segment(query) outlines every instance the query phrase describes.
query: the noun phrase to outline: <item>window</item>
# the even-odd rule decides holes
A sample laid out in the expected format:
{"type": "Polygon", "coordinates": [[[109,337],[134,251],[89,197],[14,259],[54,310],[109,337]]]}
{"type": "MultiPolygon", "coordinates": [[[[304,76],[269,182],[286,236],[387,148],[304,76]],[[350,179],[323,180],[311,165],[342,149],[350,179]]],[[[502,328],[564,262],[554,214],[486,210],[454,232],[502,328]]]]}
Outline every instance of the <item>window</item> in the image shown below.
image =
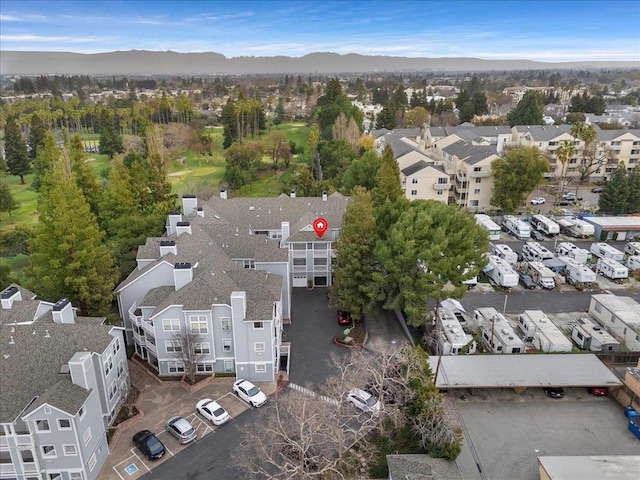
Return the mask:
{"type": "Polygon", "coordinates": [[[190,324],[191,332],[195,333],[204,334],[208,334],[208,324],[206,316],[190,316],[190,324]]]}
{"type": "Polygon", "coordinates": [[[474,194],[476,195],[480,194],[480,189],[474,189],[474,194]]]}
{"type": "Polygon", "coordinates": [[[83,480],[82,472],[69,472],[69,480],[83,480]]]}
{"type": "Polygon", "coordinates": [[[73,456],[77,455],[77,452],[76,445],[72,444],[62,445],[64,455],[67,456],[73,456]]]}
{"type": "Polygon", "coordinates": [[[479,206],[479,201],[477,200],[470,200],[469,205],[470,206],[475,207],[479,206]]]}
{"type": "Polygon", "coordinates": [[[306,265],[306,259],[304,258],[294,258],[293,261],[293,265],[296,266],[300,266],[305,267],[306,265]]]}
{"type": "Polygon", "coordinates": [[[104,363],[104,367],[105,375],[108,375],[112,369],[113,367],[113,362],[112,357],[113,356],[109,355],[108,356],[104,363]]]}
{"type": "Polygon", "coordinates": [[[266,364],[256,364],[255,367],[255,372],[258,373],[265,373],[266,371],[266,364]]]}
{"type": "Polygon", "coordinates": [[[448,182],[448,177],[439,177],[438,180],[438,184],[447,184],[448,182]]]}
{"type": "Polygon", "coordinates": [[[414,178],[412,180],[412,184],[416,184],[418,183],[418,179],[414,178]]]}
{"type": "Polygon", "coordinates": [[[253,329],[256,330],[260,330],[264,329],[264,327],[263,322],[259,321],[257,322],[253,322],[253,329]]]}
{"type": "Polygon", "coordinates": [[[232,343],[231,339],[224,339],[222,340],[223,350],[225,352],[231,352],[232,350],[232,343]]]}
{"type": "Polygon", "coordinates": [[[194,343],[194,353],[197,354],[210,354],[210,343],[206,342],[208,343],[194,343]]]}
{"type": "Polygon", "coordinates": [[[43,445],[42,448],[43,456],[46,457],[56,457],[57,455],[56,456],[55,446],[51,445],[43,445]]]}
{"type": "Polygon", "coordinates": [[[245,269],[255,269],[255,264],[253,259],[248,259],[250,260],[243,260],[243,265],[245,269]]]}
{"type": "Polygon", "coordinates": [[[48,474],[48,480],[59,480],[62,478],[60,473],[52,473],[48,474]]]}
{"type": "Polygon", "coordinates": [[[51,408],[48,406],[44,406],[44,413],[48,415],[51,414],[51,408]]]}
{"type": "Polygon", "coordinates": [[[198,363],[200,364],[196,364],[196,371],[199,373],[212,373],[213,371],[213,364],[207,363],[198,363]]]}
{"type": "Polygon", "coordinates": [[[112,400],[115,395],[117,391],[117,385],[115,381],[113,381],[109,389],[109,400],[112,400]]]}
{"type": "Polygon", "coordinates": [[[180,323],[179,319],[163,319],[163,331],[179,331],[180,329],[180,323]]]}
{"type": "Polygon", "coordinates": [[[92,438],[91,431],[90,427],[87,427],[87,428],[83,435],[83,441],[85,446],[87,446],[91,439],[92,438]]]}
{"type": "Polygon", "coordinates": [[[168,369],[169,373],[183,373],[185,370],[184,364],[180,362],[168,362],[168,369]]]}
{"type": "Polygon", "coordinates": [[[58,428],[61,430],[67,430],[71,429],[71,424],[69,419],[59,419],[57,420],[58,424],[58,428]]]}
{"type": "Polygon", "coordinates": [[[119,340],[116,340],[113,346],[113,355],[115,356],[120,349],[120,345],[119,340]]]}
{"type": "Polygon", "coordinates": [[[221,317],[221,330],[224,331],[230,331],[230,318],[228,317],[221,317]]]}
{"type": "Polygon", "coordinates": [[[443,190],[437,190],[437,195],[443,195],[443,190]]]}
{"type": "Polygon", "coordinates": [[[482,167],[474,167],[474,170],[472,171],[476,172],[480,172],[482,171],[482,167]]]}
{"type": "Polygon", "coordinates": [[[35,420],[35,422],[36,430],[40,432],[46,432],[50,431],[50,428],[48,420],[47,420],[41,419],[43,420],[35,420]]]}
{"type": "Polygon", "coordinates": [[[598,303],[595,303],[595,304],[594,308],[596,312],[601,313],[602,311],[602,305],[598,303]]]}
{"type": "Polygon", "coordinates": [[[234,371],[233,360],[224,360],[224,369],[225,373],[230,373],[234,371]]]}
{"type": "Polygon", "coordinates": [[[84,417],[85,413],[84,407],[81,407],[78,413],[79,419],[82,419],[84,417]]]}
{"type": "Polygon", "coordinates": [[[117,369],[117,375],[119,379],[124,373],[124,362],[122,361],[120,361],[118,366],[117,369]]]}
{"type": "Polygon", "coordinates": [[[327,258],[325,257],[326,258],[315,257],[314,260],[314,265],[317,266],[326,266],[327,264],[327,258]]]}
{"type": "Polygon", "coordinates": [[[476,179],[475,177],[475,182],[476,184],[480,184],[482,182],[482,178],[478,177],[476,179]]]}
{"type": "Polygon", "coordinates": [[[264,352],[265,350],[265,342],[255,342],[254,345],[254,351],[257,352],[264,352]]]}
{"type": "Polygon", "coordinates": [[[411,194],[412,196],[416,196],[417,194],[417,190],[411,190],[411,194]]]}
{"type": "Polygon", "coordinates": [[[180,341],[178,340],[168,340],[170,341],[165,341],[165,348],[167,353],[177,353],[182,352],[182,345],[180,341]]]}
{"type": "Polygon", "coordinates": [[[97,460],[95,452],[90,458],[88,462],[88,466],[90,471],[92,471],[95,467],[97,463],[97,460]]]}

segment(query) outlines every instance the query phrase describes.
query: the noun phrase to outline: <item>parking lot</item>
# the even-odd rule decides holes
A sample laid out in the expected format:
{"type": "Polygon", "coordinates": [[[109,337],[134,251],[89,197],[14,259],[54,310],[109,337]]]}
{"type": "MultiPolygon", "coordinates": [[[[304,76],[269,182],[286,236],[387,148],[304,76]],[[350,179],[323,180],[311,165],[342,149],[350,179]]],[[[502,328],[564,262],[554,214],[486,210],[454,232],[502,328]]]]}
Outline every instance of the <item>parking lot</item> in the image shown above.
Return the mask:
{"type": "Polygon", "coordinates": [[[491,480],[515,479],[524,480],[535,480],[539,478],[537,457],[543,455],[640,455],[640,443],[629,430],[621,406],[610,397],[594,397],[588,394],[585,389],[566,389],[566,396],[561,399],[546,398],[540,389],[529,389],[520,396],[508,391],[482,392],[456,400],[455,404],[461,415],[465,436],[462,452],[456,462],[464,480],[486,479],[491,480]]]}

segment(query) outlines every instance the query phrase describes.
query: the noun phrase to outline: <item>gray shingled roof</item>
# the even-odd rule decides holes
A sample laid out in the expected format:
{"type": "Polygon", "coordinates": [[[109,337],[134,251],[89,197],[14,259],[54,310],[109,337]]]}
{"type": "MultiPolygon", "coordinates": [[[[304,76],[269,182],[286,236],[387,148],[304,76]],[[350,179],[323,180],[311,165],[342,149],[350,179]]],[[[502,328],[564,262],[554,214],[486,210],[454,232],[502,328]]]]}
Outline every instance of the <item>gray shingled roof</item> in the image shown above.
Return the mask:
{"type": "Polygon", "coordinates": [[[571,129],[571,125],[546,125],[542,126],[540,125],[528,126],[516,125],[514,127],[520,135],[529,132],[535,141],[549,141],[565,133],[570,133],[571,129]]]}
{"type": "Polygon", "coordinates": [[[406,176],[409,176],[431,165],[433,165],[421,160],[401,170],[401,173],[406,176]]]}
{"type": "MultiPolygon", "coordinates": [[[[12,310],[2,310],[6,314],[0,329],[0,423],[11,423],[34,397],[39,397],[40,404],[45,401],[51,405],[74,414],[88,397],[88,391],[71,385],[70,375],[60,374],[61,367],[68,362],[76,352],[97,352],[102,353],[113,339],[109,332],[114,327],[107,325],[95,325],[85,319],[77,324],[54,324],[50,311],[29,325],[7,325],[12,310]]],[[[36,302],[31,302],[32,306],[37,308],[36,302]]],[[[35,408],[37,401],[31,408],[35,408]]]]}
{"type": "Polygon", "coordinates": [[[480,145],[478,146],[472,145],[462,140],[460,140],[444,148],[443,151],[451,155],[458,157],[458,159],[472,165],[481,161],[492,155],[497,155],[496,145],[480,145]]]}
{"type": "Polygon", "coordinates": [[[614,140],[619,137],[623,135],[628,133],[632,134],[640,140],[640,130],[635,129],[623,130],[603,130],[598,127],[597,126],[598,132],[597,136],[599,141],[609,141],[614,140]]]}

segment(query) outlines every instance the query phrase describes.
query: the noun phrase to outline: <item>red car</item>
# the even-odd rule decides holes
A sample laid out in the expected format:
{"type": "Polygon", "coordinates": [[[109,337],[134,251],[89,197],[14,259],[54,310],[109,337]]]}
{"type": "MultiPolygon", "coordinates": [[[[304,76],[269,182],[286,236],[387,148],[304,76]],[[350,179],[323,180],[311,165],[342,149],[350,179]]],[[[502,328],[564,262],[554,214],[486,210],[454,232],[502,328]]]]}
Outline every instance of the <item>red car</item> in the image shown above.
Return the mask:
{"type": "Polygon", "coordinates": [[[338,324],[343,326],[348,325],[350,325],[352,322],[351,316],[349,312],[345,311],[338,311],[337,314],[337,318],[338,324]]]}
{"type": "Polygon", "coordinates": [[[589,393],[596,396],[606,396],[609,394],[608,389],[607,387],[592,387],[588,388],[589,393]]]}

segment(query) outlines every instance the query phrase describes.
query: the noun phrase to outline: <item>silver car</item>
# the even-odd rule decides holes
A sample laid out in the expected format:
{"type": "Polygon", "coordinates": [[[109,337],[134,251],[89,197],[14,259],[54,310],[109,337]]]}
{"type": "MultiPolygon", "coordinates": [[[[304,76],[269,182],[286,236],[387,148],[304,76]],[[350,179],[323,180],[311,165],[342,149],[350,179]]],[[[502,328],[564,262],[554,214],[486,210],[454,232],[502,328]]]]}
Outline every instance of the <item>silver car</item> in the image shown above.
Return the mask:
{"type": "Polygon", "coordinates": [[[168,419],[166,426],[166,430],[178,440],[180,444],[185,444],[197,439],[197,433],[192,424],[183,417],[176,416],[168,419]]]}

